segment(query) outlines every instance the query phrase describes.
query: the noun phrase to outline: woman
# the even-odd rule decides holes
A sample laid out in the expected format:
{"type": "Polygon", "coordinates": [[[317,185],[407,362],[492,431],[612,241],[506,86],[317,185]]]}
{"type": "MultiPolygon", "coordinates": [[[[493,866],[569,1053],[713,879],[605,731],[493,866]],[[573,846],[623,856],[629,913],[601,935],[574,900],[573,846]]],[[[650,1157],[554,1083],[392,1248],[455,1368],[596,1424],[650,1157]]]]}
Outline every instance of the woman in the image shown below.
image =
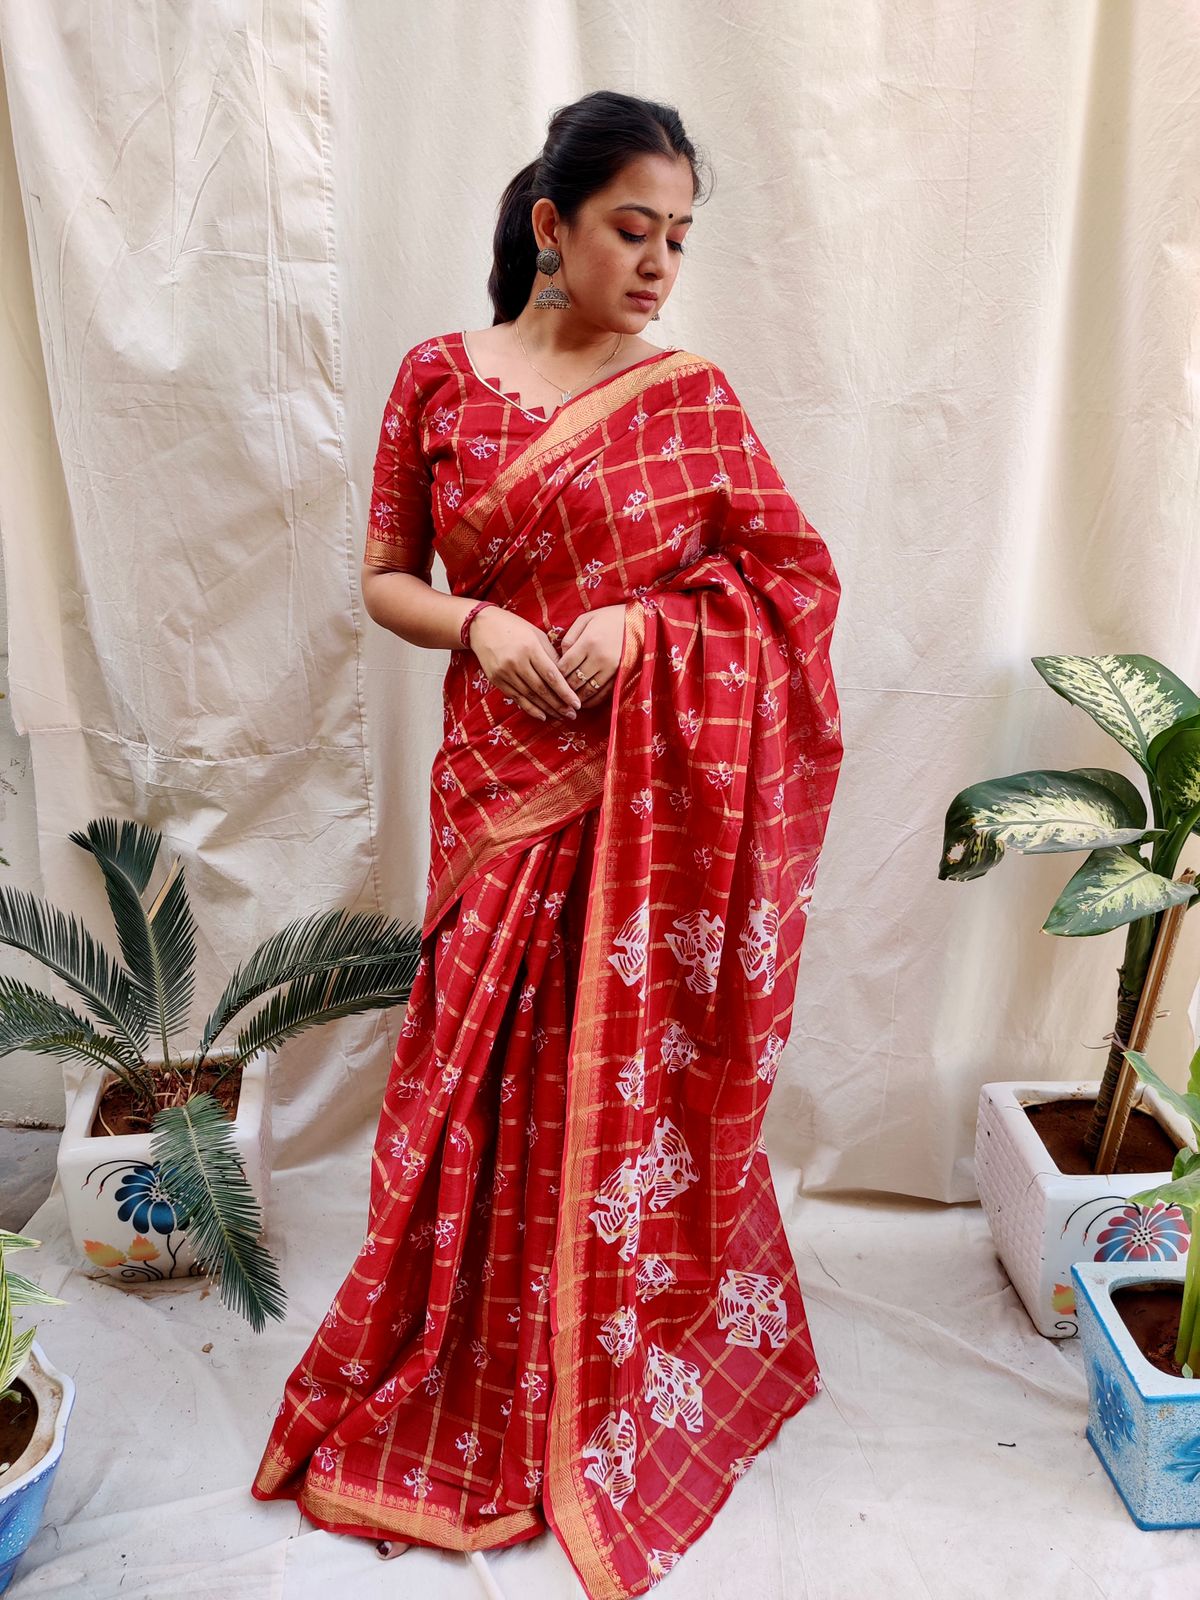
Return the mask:
{"type": "Polygon", "coordinates": [[[841,589],[827,549],[794,502],[724,373],[707,358],[640,338],[676,280],[697,186],[695,151],[670,107],[601,91],[557,112],[544,151],[507,188],[496,233],[492,329],[430,337],[405,353],[382,420],[365,557],[364,594],[371,617],[417,644],[453,650],[444,685],[444,738],[433,764],[426,939],[378,1120],[366,1241],[284,1392],[251,1492],[259,1499],[294,1497],[311,1520],[330,1530],[468,1551],[517,1543],[553,1527],[591,1600],[637,1595],[664,1574],[704,1529],[752,1459],[821,1384],[760,1130],[790,1019],[807,908],[843,750],[828,648],[841,589]],[[428,586],[435,551],[447,569],[449,595],[428,586]]]}

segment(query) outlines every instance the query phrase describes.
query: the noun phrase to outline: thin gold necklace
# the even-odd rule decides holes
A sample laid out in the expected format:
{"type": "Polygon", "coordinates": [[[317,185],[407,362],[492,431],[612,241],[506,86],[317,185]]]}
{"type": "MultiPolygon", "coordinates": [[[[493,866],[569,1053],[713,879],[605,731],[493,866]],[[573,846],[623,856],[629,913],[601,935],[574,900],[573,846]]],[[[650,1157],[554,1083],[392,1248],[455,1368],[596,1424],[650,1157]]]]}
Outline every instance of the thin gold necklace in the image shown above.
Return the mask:
{"type": "MultiPolygon", "coordinates": [[[[533,364],[523,343],[518,322],[514,319],[513,326],[525,358],[528,363],[536,373],[553,386],[557,388],[557,384],[533,364]]],[[[610,363],[619,351],[624,339],[624,334],[617,334],[617,344],[610,355],[602,361],[586,375],[584,381],[592,376],[604,366],[610,363]]],[[[567,391],[560,391],[561,397],[560,403],[564,403],[571,398],[575,391],[569,388],[567,391]]]]}

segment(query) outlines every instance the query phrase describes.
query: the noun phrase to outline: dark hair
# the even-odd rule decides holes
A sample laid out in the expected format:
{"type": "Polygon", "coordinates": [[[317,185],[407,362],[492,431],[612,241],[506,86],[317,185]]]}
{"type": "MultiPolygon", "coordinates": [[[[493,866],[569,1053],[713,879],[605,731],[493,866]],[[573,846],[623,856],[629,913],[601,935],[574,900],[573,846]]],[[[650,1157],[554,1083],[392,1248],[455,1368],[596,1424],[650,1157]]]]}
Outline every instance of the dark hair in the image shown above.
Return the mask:
{"type": "Polygon", "coordinates": [[[574,223],[583,202],[610,183],[634,155],[651,154],[686,157],[692,167],[694,199],[700,190],[696,151],[674,107],[615,91],[597,90],[553,112],[542,153],[518,172],[505,189],[499,205],[488,291],[494,310],[493,324],[514,320],[527,304],[536,274],[537,247],[530,211],[537,198],[551,199],[565,223],[574,223]]]}

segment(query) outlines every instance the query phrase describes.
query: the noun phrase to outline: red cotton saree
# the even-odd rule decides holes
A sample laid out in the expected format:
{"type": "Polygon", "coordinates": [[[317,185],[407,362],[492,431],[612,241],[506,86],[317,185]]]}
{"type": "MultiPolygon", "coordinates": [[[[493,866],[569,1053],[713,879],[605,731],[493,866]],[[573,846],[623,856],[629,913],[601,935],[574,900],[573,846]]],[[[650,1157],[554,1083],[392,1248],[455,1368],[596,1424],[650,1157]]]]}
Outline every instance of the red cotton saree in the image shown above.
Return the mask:
{"type": "Polygon", "coordinates": [[[650,1588],[703,1532],[755,1456],[821,1387],[819,1369],[762,1139],[762,1122],[790,1022],[807,911],[843,751],[829,648],[841,588],[826,546],[801,513],[721,369],[687,350],[666,349],[585,390],[544,418],[476,372],[460,333],[417,344],[403,358],[380,428],[365,560],[429,577],[436,551],[455,594],[493,600],[544,629],[555,645],[581,610],[624,604],[624,650],[612,690],[574,719],[539,722],[489,683],[472,651],[453,650],[444,682],[444,736],[431,771],[431,853],[421,961],[404,1017],[375,1135],[366,1238],[331,1306],[289,1379],[250,1492],[259,1499],[291,1498],[322,1528],[466,1551],[515,1544],[552,1528],[591,1600],[619,1600],[650,1588]]]}

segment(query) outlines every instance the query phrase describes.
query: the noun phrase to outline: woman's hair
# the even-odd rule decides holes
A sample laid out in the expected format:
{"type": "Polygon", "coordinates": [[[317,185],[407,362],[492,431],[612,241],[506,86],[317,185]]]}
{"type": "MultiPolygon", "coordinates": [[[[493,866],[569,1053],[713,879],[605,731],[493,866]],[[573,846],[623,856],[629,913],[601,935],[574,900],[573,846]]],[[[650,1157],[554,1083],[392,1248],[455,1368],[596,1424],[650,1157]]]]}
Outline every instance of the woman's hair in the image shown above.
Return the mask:
{"type": "Polygon", "coordinates": [[[692,167],[694,199],[699,196],[700,184],[696,151],[674,107],[615,91],[597,90],[553,112],[542,153],[517,173],[505,189],[499,205],[488,291],[494,310],[493,324],[514,320],[527,304],[536,274],[537,246],[531,219],[531,208],[539,197],[551,199],[565,223],[573,224],[584,201],[607,185],[633,157],[647,153],[686,157],[692,167]]]}

